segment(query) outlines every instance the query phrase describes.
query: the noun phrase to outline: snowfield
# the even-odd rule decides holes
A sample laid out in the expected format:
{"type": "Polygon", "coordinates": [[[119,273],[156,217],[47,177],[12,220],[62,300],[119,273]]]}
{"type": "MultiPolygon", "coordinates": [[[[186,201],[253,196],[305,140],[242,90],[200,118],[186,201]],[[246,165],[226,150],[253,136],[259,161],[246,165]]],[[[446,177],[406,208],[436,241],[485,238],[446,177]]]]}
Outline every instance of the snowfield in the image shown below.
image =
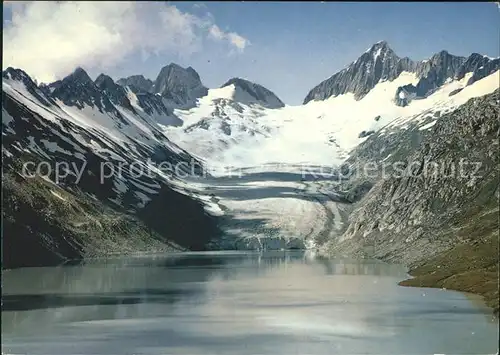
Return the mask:
{"type": "Polygon", "coordinates": [[[345,223],[344,205],[327,195],[335,191],[331,181],[300,182],[303,172],[314,172],[323,167],[332,168],[341,164],[346,160],[353,149],[369,137],[361,137],[360,132],[378,132],[383,135],[406,128],[409,122],[422,122],[420,130],[430,129],[436,122],[439,116],[452,111],[472,98],[493,92],[498,86],[500,76],[499,71],[467,87],[470,73],[459,81],[449,81],[425,99],[414,100],[406,107],[397,106],[394,102],[394,96],[397,88],[403,85],[417,83],[418,79],[414,74],[405,72],[393,81],[381,82],[358,102],[351,93],[321,101],[312,101],[305,105],[269,109],[249,101],[231,86],[209,90],[208,95],[198,100],[197,106],[188,110],[176,110],[175,114],[184,121],[181,127],[165,127],[165,134],[179,146],[204,161],[211,175],[219,177],[220,181],[236,181],[233,185],[221,187],[216,183],[205,184],[205,189],[217,197],[208,200],[214,204],[206,210],[220,216],[226,214],[232,218],[225,228],[224,248],[253,249],[275,249],[295,247],[315,248],[315,240],[335,234],[340,234],[345,223]],[[295,173],[294,182],[270,178],[261,180],[254,178],[260,173],[295,173]],[[451,96],[458,88],[463,90],[451,96]]]}
{"type": "MultiPolygon", "coordinates": [[[[349,93],[321,101],[311,101],[305,105],[268,109],[255,104],[247,104],[245,97],[239,97],[232,86],[209,90],[209,94],[198,101],[197,106],[189,110],[176,110],[175,114],[183,120],[184,124],[180,127],[165,127],[166,135],[179,146],[204,160],[212,170],[213,174],[224,175],[229,173],[230,169],[221,169],[222,166],[240,169],[248,168],[253,171],[268,171],[270,165],[274,171],[290,171],[291,166],[326,166],[339,165],[349,156],[349,152],[368,137],[360,137],[361,132],[379,132],[389,135],[392,130],[404,128],[408,122],[422,120],[439,111],[441,115],[453,111],[468,100],[494,91],[498,86],[500,75],[498,71],[469,86],[465,86],[471,74],[466,75],[462,80],[448,82],[425,99],[415,100],[405,107],[394,105],[394,95],[398,87],[408,84],[416,84],[418,80],[415,74],[404,72],[396,79],[379,83],[362,100],[356,101],[353,94],[349,93]],[[460,88],[464,89],[450,97],[450,93],[460,88]]],[[[430,124],[421,129],[431,128],[430,124]]]]}

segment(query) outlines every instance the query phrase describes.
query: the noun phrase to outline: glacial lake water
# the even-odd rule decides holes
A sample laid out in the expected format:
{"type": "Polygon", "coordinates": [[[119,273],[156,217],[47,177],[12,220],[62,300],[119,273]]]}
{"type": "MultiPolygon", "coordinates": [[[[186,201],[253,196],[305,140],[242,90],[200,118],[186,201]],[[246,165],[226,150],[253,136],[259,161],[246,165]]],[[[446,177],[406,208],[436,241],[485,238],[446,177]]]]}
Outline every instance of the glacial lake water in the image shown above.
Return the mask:
{"type": "Polygon", "coordinates": [[[490,311],[459,292],[431,289],[399,287],[396,283],[408,277],[404,267],[370,260],[328,259],[305,252],[276,251],[263,253],[189,253],[86,261],[82,264],[48,267],[15,269],[3,272],[2,352],[9,354],[318,354],[495,354],[498,346],[498,322],[493,320],[490,311]]]}

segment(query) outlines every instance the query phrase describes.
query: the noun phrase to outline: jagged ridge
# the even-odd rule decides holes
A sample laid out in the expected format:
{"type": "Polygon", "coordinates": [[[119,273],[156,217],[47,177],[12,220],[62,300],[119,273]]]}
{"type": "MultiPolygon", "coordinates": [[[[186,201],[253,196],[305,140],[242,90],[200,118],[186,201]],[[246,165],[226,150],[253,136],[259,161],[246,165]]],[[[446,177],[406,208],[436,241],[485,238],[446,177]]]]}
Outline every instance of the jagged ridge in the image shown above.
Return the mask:
{"type": "Polygon", "coordinates": [[[414,73],[420,79],[416,86],[408,85],[398,88],[395,94],[395,103],[402,106],[407,105],[412,99],[426,97],[439,87],[444,84],[447,79],[462,79],[466,73],[473,73],[467,84],[468,85],[494,72],[500,68],[499,59],[493,59],[474,53],[467,58],[452,55],[445,50],[433,55],[430,59],[416,62],[406,57],[401,58],[391,49],[386,41],[379,41],[346,68],[321,83],[310,91],[304,100],[304,105],[313,100],[321,100],[352,92],[357,100],[362,99],[376,84],[387,80],[391,81],[397,78],[403,71],[414,73]]]}

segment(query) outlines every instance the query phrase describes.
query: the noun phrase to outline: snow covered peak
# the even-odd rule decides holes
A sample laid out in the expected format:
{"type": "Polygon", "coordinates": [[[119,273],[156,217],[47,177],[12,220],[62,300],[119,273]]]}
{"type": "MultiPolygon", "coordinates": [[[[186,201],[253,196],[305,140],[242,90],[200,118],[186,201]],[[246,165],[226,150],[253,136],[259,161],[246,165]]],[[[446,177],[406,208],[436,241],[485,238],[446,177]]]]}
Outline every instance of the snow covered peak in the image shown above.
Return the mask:
{"type": "Polygon", "coordinates": [[[250,105],[254,104],[258,104],[264,107],[271,108],[279,108],[285,106],[283,102],[271,91],[260,85],[241,78],[232,78],[220,87],[223,88],[233,86],[234,90],[232,100],[250,105]]]}

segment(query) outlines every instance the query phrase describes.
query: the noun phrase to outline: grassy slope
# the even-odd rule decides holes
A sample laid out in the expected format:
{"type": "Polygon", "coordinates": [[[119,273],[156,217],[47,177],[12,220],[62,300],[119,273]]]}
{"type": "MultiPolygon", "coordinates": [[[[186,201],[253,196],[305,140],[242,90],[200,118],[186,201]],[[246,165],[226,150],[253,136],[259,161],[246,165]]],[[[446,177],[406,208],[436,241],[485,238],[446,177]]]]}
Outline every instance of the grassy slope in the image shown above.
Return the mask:
{"type": "Polygon", "coordinates": [[[456,233],[463,241],[447,251],[439,254],[419,264],[410,267],[410,274],[415,278],[403,281],[399,284],[405,286],[442,288],[472,293],[482,296],[489,307],[493,308],[495,314],[499,316],[499,211],[498,206],[491,206],[485,211],[479,212],[472,216],[464,216],[464,222],[461,227],[449,229],[448,233],[456,233]]]}

